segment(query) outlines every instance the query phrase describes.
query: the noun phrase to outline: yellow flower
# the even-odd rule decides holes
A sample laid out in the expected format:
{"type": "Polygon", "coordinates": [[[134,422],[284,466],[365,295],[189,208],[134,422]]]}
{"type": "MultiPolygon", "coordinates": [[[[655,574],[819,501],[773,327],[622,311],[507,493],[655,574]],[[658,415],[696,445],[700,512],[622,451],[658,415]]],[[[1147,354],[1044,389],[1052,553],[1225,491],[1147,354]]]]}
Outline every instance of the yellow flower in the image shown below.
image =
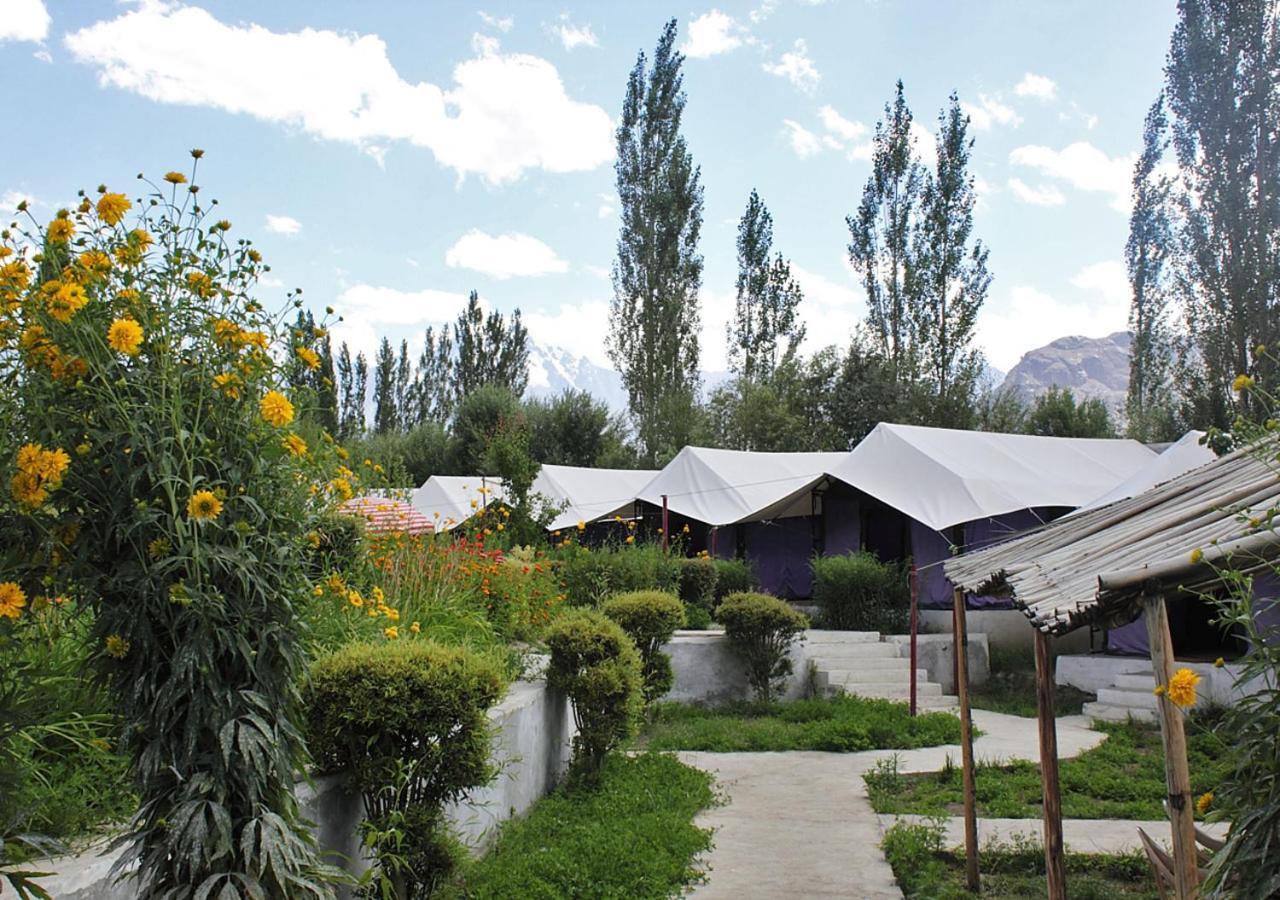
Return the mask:
{"type": "Polygon", "coordinates": [[[111,259],[107,254],[100,250],[88,250],[78,256],[78,263],[85,269],[97,274],[105,273],[109,271],[111,267],[111,259]]]}
{"type": "Polygon", "coordinates": [[[226,396],[232,399],[238,399],[240,395],[240,390],[241,380],[235,373],[221,373],[214,376],[213,383],[215,390],[221,391],[226,396]]]}
{"type": "Polygon", "coordinates": [[[297,355],[304,363],[308,369],[313,371],[318,369],[321,363],[318,355],[311,348],[303,346],[298,346],[295,351],[297,355]]]}
{"type": "Polygon", "coordinates": [[[1225,665],[1225,661],[1223,657],[1219,657],[1215,659],[1214,664],[1215,668],[1223,668],[1225,665]]]}
{"type": "Polygon", "coordinates": [[[579,521],[576,526],[577,530],[580,532],[584,531],[586,527],[585,521],[579,521]]]}
{"type": "Polygon", "coordinates": [[[107,336],[108,344],[112,349],[128,356],[134,356],[138,354],[143,337],[143,329],[137,321],[130,317],[124,317],[114,320],[108,330],[107,336]]]}
{"type": "Polygon", "coordinates": [[[322,540],[320,534],[315,531],[309,531],[306,536],[308,543],[313,549],[317,549],[321,546],[322,540]]]}
{"type": "Polygon", "coordinates": [[[47,302],[47,308],[50,315],[60,322],[68,322],[88,302],[88,298],[83,288],[79,284],[69,283],[61,286],[47,302]]]}
{"type": "Polygon", "coordinates": [[[1243,392],[1254,386],[1254,378],[1245,374],[1240,374],[1235,377],[1232,384],[1233,390],[1237,392],[1243,392]]]}
{"type": "Polygon", "coordinates": [[[629,545],[635,543],[635,539],[634,535],[628,535],[625,540],[625,543],[629,545]]]}
{"type": "Polygon", "coordinates": [[[301,457],[305,455],[308,449],[305,440],[296,433],[290,432],[282,441],[283,448],[295,457],[301,457]]]}
{"type": "Polygon", "coordinates": [[[688,524],[685,524],[682,528],[682,533],[686,534],[690,533],[690,528],[688,524]]]}
{"type": "Polygon", "coordinates": [[[158,537],[149,542],[148,547],[148,554],[153,560],[157,560],[167,555],[171,547],[170,543],[166,538],[158,537]]]}
{"type": "Polygon", "coordinates": [[[97,204],[97,212],[102,221],[111,226],[118,224],[123,218],[125,213],[131,208],[131,203],[123,193],[104,193],[100,198],[97,204]]]}
{"type": "Polygon", "coordinates": [[[47,237],[50,242],[59,243],[64,243],[70,240],[74,233],[75,225],[73,221],[66,215],[61,215],[50,222],[47,228],[47,237]]]}
{"type": "Polygon", "coordinates": [[[364,600],[360,593],[353,589],[347,590],[346,599],[353,607],[360,608],[364,606],[364,600]]]}
{"type": "Polygon", "coordinates": [[[1203,558],[1203,553],[1200,548],[1196,548],[1191,551],[1189,558],[1190,564],[1195,565],[1200,563],[1203,558]]]}
{"type": "Polygon", "coordinates": [[[329,483],[330,489],[344,501],[352,499],[353,494],[353,490],[348,480],[344,478],[334,478],[329,483]]]}
{"type": "Polygon", "coordinates": [[[1214,795],[1212,791],[1208,791],[1201,795],[1196,802],[1196,809],[1202,816],[1206,814],[1212,806],[1214,799],[1214,795]]]}
{"type": "Polygon", "coordinates": [[[187,508],[189,516],[195,520],[209,520],[216,519],[222,511],[222,503],[212,491],[204,490],[195,493],[190,499],[187,508]]]}
{"type": "Polygon", "coordinates": [[[27,596],[18,584],[11,582],[2,582],[0,586],[0,617],[12,619],[16,619],[20,616],[22,608],[27,604],[27,596]]]}
{"type": "Polygon", "coordinates": [[[193,271],[187,273],[185,278],[188,289],[201,298],[207,298],[212,296],[215,290],[214,283],[207,273],[200,271],[193,271]]]}
{"type": "Polygon", "coordinates": [[[130,643],[118,634],[107,635],[105,642],[105,649],[107,654],[113,658],[122,659],[127,655],[130,649],[130,643]]]}
{"type": "Polygon", "coordinates": [[[294,417],[294,408],[290,401],[282,393],[273,390],[264,395],[259,404],[260,413],[264,421],[276,427],[282,427],[290,423],[294,417]]]}
{"type": "Polygon", "coordinates": [[[12,477],[10,484],[11,495],[19,504],[30,509],[35,509],[43,505],[48,496],[48,492],[36,476],[23,472],[19,472],[12,477]]]}
{"type": "Polygon", "coordinates": [[[397,626],[392,625],[384,629],[384,634],[388,640],[396,640],[399,636],[397,626]]]}
{"type": "Polygon", "coordinates": [[[1158,697],[1163,696],[1166,692],[1166,687],[1163,685],[1157,685],[1153,690],[1153,694],[1158,697]]]}
{"type": "Polygon", "coordinates": [[[421,629],[420,623],[415,621],[416,622],[411,623],[410,628],[411,633],[416,634],[420,633],[421,629]]]}
{"type": "Polygon", "coordinates": [[[1181,668],[1174,673],[1169,682],[1167,692],[1169,700],[1181,707],[1192,707],[1196,702],[1196,686],[1201,680],[1200,676],[1188,668],[1181,668]]]}
{"type": "Polygon", "coordinates": [[[171,184],[176,185],[186,184],[187,178],[183,173],[175,171],[170,171],[163,176],[163,180],[171,184]]]}
{"type": "Polygon", "coordinates": [[[40,443],[29,443],[19,449],[16,459],[16,465],[20,471],[34,476],[55,486],[59,483],[70,462],[70,456],[62,449],[46,450],[40,443]]]}

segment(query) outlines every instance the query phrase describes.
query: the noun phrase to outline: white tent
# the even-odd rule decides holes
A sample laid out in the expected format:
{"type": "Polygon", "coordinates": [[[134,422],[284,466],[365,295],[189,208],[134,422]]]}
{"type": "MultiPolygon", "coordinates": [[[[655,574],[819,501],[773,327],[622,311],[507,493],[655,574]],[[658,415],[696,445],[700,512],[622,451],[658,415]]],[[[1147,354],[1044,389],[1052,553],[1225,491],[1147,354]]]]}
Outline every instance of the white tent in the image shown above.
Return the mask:
{"type": "Polygon", "coordinates": [[[1201,431],[1192,430],[1170,445],[1146,466],[1076,511],[1081,512],[1133,497],[1196,468],[1214,461],[1217,457],[1209,448],[1200,443],[1205,433],[1201,431]]]}
{"type": "Polygon", "coordinates": [[[810,490],[824,480],[826,472],[848,454],[843,452],[806,452],[774,453],[686,447],[639,492],[639,499],[661,507],[664,494],[671,512],[714,526],[811,514],[810,490]]]}
{"type": "Polygon", "coordinates": [[[603,469],[542,464],[531,490],[562,507],[548,527],[553,530],[572,527],[581,522],[589,522],[618,514],[629,515],[636,499],[643,488],[659,474],[656,470],[603,469]]]}
{"type": "Polygon", "coordinates": [[[939,532],[958,524],[1037,507],[1080,507],[1151,464],[1157,454],[1134,440],[1061,438],[978,432],[880,423],[859,445],[828,470],[829,474],[939,532]]]}
{"type": "Polygon", "coordinates": [[[434,523],[437,532],[448,531],[461,524],[487,505],[505,500],[505,492],[499,479],[494,477],[472,476],[445,476],[435,475],[427,479],[422,486],[413,492],[411,500],[412,506],[434,523]]]}

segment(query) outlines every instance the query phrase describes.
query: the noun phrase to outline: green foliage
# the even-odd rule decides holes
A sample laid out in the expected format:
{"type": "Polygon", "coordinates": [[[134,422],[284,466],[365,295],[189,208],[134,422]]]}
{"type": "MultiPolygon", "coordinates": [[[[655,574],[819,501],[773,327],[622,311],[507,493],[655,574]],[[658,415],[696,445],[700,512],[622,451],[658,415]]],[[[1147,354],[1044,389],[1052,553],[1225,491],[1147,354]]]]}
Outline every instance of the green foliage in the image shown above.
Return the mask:
{"type": "Polygon", "coordinates": [[[490,762],[489,708],[501,698],[504,688],[500,666],[489,658],[461,648],[449,648],[426,641],[395,641],[351,645],[314,662],[306,691],[309,742],[318,768],[325,772],[345,772],[362,795],[369,827],[366,837],[380,861],[384,877],[395,886],[397,897],[418,896],[415,892],[441,881],[453,859],[449,841],[443,837],[442,804],[459,799],[467,790],[487,783],[495,774],[490,762]]]}
{"type": "Polygon", "coordinates": [[[884,749],[906,749],[955,743],[959,740],[959,721],[948,713],[924,713],[912,718],[906,704],[841,694],[830,699],[814,699],[783,703],[741,703],[711,708],[694,705],[667,703],[654,705],[640,743],[652,750],[692,750],[714,752],[765,752],[803,750],[850,752],[884,749]]]}
{"type": "Polygon", "coordinates": [[[790,264],[780,253],[771,257],[773,232],[771,215],[753,188],[738,228],[737,247],[738,271],[734,317],[729,326],[730,369],[746,383],[770,375],[782,356],[793,354],[804,337],[805,329],[797,314],[797,307],[804,295],[791,272],[790,264]],[[786,341],[780,355],[779,340],[786,341]]]}
{"type": "Polygon", "coordinates": [[[618,625],[597,611],[581,609],[569,611],[551,624],[546,637],[550,660],[547,676],[548,686],[566,693],[572,701],[578,733],[574,740],[574,768],[585,775],[594,777],[608,752],[634,733],[643,704],[643,682],[641,660],[634,643],[618,625]]]}
{"type": "Polygon", "coordinates": [[[381,434],[371,434],[345,444],[352,458],[358,460],[368,459],[384,468],[386,484],[402,487],[419,486],[434,474],[448,474],[452,472],[448,436],[443,426],[436,422],[427,421],[407,431],[394,431],[381,434]]]}
{"type": "Polygon", "coordinates": [[[681,560],[653,545],[622,545],[589,550],[580,546],[571,548],[560,557],[559,572],[568,603],[575,606],[598,606],[608,597],[618,593],[647,590],[674,592],[678,589],[681,560]]]}
{"type": "Polygon", "coordinates": [[[759,586],[750,562],[744,559],[723,559],[715,558],[714,563],[717,573],[714,594],[714,606],[718,606],[729,594],[752,592],[759,586]]]}
{"type": "Polygon", "coordinates": [[[720,569],[716,561],[709,558],[690,558],[681,560],[679,572],[679,597],[688,606],[699,606],[709,611],[714,608],[720,569]]]}
{"type": "Polygon", "coordinates": [[[500,386],[516,397],[523,395],[528,383],[528,334],[517,308],[509,318],[494,309],[484,316],[476,290],[469,294],[468,306],[459,314],[453,328],[453,345],[456,351],[453,375],[453,387],[458,400],[464,400],[485,386],[500,386]]]}
{"type": "Polygon", "coordinates": [[[1027,433],[1035,435],[1086,438],[1115,438],[1116,434],[1109,410],[1104,402],[1098,398],[1081,399],[1078,403],[1071,389],[1052,387],[1035,399],[1026,426],[1027,433]]]}
{"type": "Polygon", "coordinates": [[[612,416],[607,405],[583,391],[567,388],[559,394],[549,399],[533,399],[525,401],[525,411],[530,424],[530,452],[534,459],[543,464],[597,467],[611,467],[625,442],[620,422],[612,416]]]}
{"type": "Polygon", "coordinates": [[[836,630],[875,631],[885,633],[901,633],[909,627],[910,605],[910,590],[907,571],[902,564],[881,562],[874,554],[864,551],[838,556],[815,556],[811,561],[813,576],[813,599],[820,606],[822,627],[836,630]]]}
{"type": "Polygon", "coordinates": [[[702,606],[685,604],[685,613],[686,621],[684,628],[690,630],[704,631],[710,629],[713,624],[712,613],[706,608],[702,606]]]}
{"type": "Polygon", "coordinates": [[[350,572],[362,567],[367,550],[364,519],[336,512],[330,512],[318,518],[312,530],[318,539],[318,545],[308,545],[308,570],[312,578],[316,579],[329,572],[350,572]]]}
{"type": "Polygon", "coordinates": [[[660,651],[661,646],[670,641],[675,631],[685,623],[684,606],[676,595],[659,591],[641,591],[615,595],[603,603],[600,610],[623,629],[636,645],[641,655],[645,701],[651,702],[665,695],[671,688],[673,676],[670,659],[660,651]]]}
{"type": "Polygon", "coordinates": [[[486,384],[463,396],[458,406],[453,423],[450,450],[451,467],[454,472],[473,474],[497,474],[486,471],[490,446],[497,434],[516,428],[527,428],[527,423],[515,394],[504,385],[486,384]]]}
{"type": "Polygon", "coordinates": [[[456,894],[477,900],[666,900],[697,879],[693,858],[711,847],[711,832],[693,825],[694,815],[714,802],[711,776],[660,753],[635,756],[614,755],[607,760],[596,784],[588,788],[580,784],[555,792],[537,803],[526,817],[506,824],[494,849],[467,872],[456,894]]]}
{"type": "MultiPolygon", "coordinates": [[[[1036,682],[1033,670],[1009,671],[997,671],[993,660],[991,676],[983,685],[970,687],[970,700],[973,708],[989,710],[1006,714],[1032,718],[1037,716],[1036,682]]],[[[1096,699],[1096,695],[1081,691],[1069,685],[1056,685],[1054,692],[1054,711],[1056,716],[1081,715],[1085,703],[1096,699]]]]}
{"type": "Polygon", "coordinates": [[[723,624],[732,647],[746,665],[748,682],[758,700],[766,702],[771,700],[780,681],[792,672],[793,664],[789,654],[791,646],[808,626],[807,618],[782,601],[769,595],[754,593],[740,593],[727,596],[716,611],[716,618],[723,624]]]}

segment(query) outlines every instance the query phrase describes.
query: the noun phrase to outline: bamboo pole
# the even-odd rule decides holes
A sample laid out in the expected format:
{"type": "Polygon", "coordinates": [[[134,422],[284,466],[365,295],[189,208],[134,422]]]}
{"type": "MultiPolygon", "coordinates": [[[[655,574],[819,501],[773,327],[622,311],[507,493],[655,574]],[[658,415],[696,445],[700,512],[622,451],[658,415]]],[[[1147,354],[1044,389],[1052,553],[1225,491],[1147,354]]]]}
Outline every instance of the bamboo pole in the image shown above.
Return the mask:
{"type": "Polygon", "coordinates": [[[966,856],[966,881],[968,889],[975,892],[980,889],[976,808],[976,795],[971,714],[968,689],[967,630],[964,592],[956,588],[953,593],[953,642],[955,650],[956,678],[961,726],[961,740],[963,771],[965,850],[966,856]]]}
{"type": "MultiPolygon", "coordinates": [[[[1176,896],[1179,900],[1191,900],[1199,896],[1199,876],[1185,732],[1181,710],[1167,697],[1167,691],[1162,691],[1157,701],[1161,733],[1164,746],[1169,818],[1171,822],[1176,896]]],[[[1173,673],[1174,655],[1166,608],[1163,595],[1145,597],[1143,602],[1156,686],[1167,686],[1173,673]]]]}
{"type": "Polygon", "coordinates": [[[1036,630],[1034,639],[1038,728],[1043,797],[1044,848],[1046,867],[1047,897],[1051,900],[1063,900],[1067,897],[1060,787],[1052,670],[1049,648],[1049,637],[1044,631],[1036,630]]]}

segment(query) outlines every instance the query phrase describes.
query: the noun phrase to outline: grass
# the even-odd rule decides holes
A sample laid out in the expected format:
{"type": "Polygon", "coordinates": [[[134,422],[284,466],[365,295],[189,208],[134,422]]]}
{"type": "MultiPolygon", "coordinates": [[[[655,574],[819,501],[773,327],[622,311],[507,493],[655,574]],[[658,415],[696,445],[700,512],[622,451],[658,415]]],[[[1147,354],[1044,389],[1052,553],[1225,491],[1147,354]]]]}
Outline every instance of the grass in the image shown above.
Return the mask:
{"type": "Polygon", "coordinates": [[[692,859],[711,846],[711,833],[692,824],[693,815],[714,802],[711,776],[660,753],[630,757],[615,753],[607,760],[597,783],[590,787],[581,784],[562,789],[541,800],[526,817],[506,825],[493,851],[465,871],[454,897],[538,900],[557,898],[597,898],[601,900],[669,898],[698,878],[692,859]]]}
{"type": "MultiPolygon", "coordinates": [[[[1011,715],[1034,718],[1037,714],[1036,688],[1034,672],[1022,671],[994,673],[985,684],[971,688],[970,701],[972,707],[1011,715]]],[[[1070,686],[1060,685],[1055,687],[1054,716],[1078,715],[1082,713],[1084,704],[1097,698],[1093,695],[1070,686]]]]}
{"type": "MultiPolygon", "coordinates": [[[[1096,723],[1109,736],[1101,745],[1059,766],[1064,817],[1090,819],[1105,818],[1159,820],[1164,818],[1162,803],[1166,793],[1162,742],[1157,727],[1143,723],[1096,723]]],[[[871,801],[877,813],[935,815],[944,816],[959,815],[962,809],[961,769],[953,765],[939,772],[914,775],[899,775],[892,765],[885,765],[865,776],[871,801]]],[[[1004,766],[978,765],[975,777],[978,816],[1038,819],[1042,812],[1042,788],[1039,767],[1026,761],[1004,766]]],[[[1193,797],[1211,790],[1230,770],[1222,740],[1211,732],[1212,717],[1193,716],[1188,726],[1188,751],[1193,797]]]]}
{"type": "MultiPolygon", "coordinates": [[[[959,900],[973,897],[965,888],[963,855],[943,849],[943,833],[940,824],[911,825],[899,822],[886,833],[882,846],[906,899],[959,900]]],[[[1139,898],[1155,900],[1158,896],[1145,859],[1140,854],[1108,855],[1069,854],[1065,856],[1068,889],[1073,900],[1111,900],[1115,898],[1139,898]]],[[[1040,844],[1021,840],[1012,844],[993,844],[981,849],[979,855],[982,896],[988,900],[1005,900],[1045,896],[1044,857],[1040,844]]]]}
{"type": "Polygon", "coordinates": [[[649,722],[637,744],[652,750],[697,750],[715,752],[749,752],[803,750],[850,752],[880,749],[906,749],[952,743],[959,741],[959,719],[947,713],[924,713],[912,719],[906,704],[846,695],[825,699],[804,700],[787,703],[741,703],[713,708],[675,703],[659,704],[652,709],[649,722]]]}

